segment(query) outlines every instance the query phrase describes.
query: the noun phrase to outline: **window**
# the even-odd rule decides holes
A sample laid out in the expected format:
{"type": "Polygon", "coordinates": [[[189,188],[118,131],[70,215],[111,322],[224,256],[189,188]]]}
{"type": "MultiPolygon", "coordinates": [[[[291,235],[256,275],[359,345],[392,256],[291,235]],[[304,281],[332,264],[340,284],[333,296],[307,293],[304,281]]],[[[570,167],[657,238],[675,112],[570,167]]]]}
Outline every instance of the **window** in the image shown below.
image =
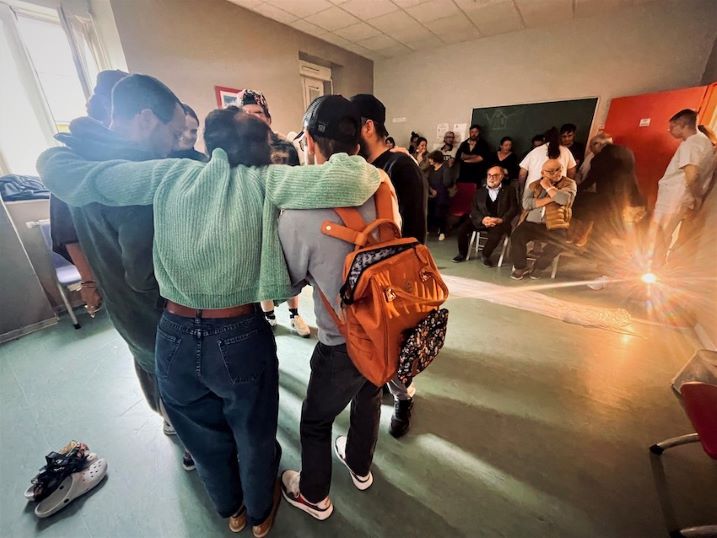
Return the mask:
{"type": "Polygon", "coordinates": [[[0,1],[0,70],[3,82],[0,86],[0,114],[4,120],[0,124],[0,168],[2,173],[10,173],[36,175],[35,162],[39,153],[52,144],[54,134],[67,130],[71,120],[86,114],[87,84],[83,85],[81,77],[94,76],[99,68],[91,56],[92,44],[70,37],[70,30],[66,28],[58,11],[39,7],[10,4],[0,1]]]}

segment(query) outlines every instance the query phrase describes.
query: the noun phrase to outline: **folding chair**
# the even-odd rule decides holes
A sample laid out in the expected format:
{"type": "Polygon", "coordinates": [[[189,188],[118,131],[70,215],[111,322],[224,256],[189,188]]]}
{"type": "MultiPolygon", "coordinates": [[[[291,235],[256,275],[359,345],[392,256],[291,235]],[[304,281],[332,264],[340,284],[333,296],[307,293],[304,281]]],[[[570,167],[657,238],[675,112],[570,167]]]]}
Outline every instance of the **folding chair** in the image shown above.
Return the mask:
{"type": "MultiPolygon", "coordinates": [[[[487,240],[487,236],[484,232],[474,231],[471,237],[468,250],[466,257],[466,261],[470,260],[471,252],[474,248],[474,254],[477,258],[479,252],[482,250],[487,240]]],[[[501,267],[507,253],[509,242],[509,235],[506,234],[502,243],[501,252],[497,267],[501,267]]]]}
{"type": "Polygon", "coordinates": [[[75,329],[80,329],[81,326],[68,299],[66,291],[79,291],[81,287],[81,277],[76,267],[60,255],[56,253],[52,250],[52,243],[50,227],[50,221],[46,219],[31,223],[27,223],[28,227],[39,227],[52,264],[55,270],[56,284],[62,300],[75,329]]]}

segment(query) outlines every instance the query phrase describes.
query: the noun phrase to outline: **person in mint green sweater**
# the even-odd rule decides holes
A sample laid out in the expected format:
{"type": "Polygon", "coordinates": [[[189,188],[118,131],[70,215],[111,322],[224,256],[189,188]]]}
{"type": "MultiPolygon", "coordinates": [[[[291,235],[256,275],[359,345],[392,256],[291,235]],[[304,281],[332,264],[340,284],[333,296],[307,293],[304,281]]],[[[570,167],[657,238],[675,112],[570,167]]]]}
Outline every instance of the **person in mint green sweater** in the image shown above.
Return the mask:
{"type": "Polygon", "coordinates": [[[276,440],[278,409],[278,364],[273,334],[256,303],[264,297],[287,298],[293,294],[278,234],[278,208],[297,209],[361,206],[374,194],[381,180],[380,172],[359,157],[337,154],[325,165],[301,167],[277,166],[247,167],[269,163],[269,129],[264,123],[239,111],[212,111],[205,123],[205,142],[213,157],[208,164],[186,160],[88,162],[67,148],[49,148],[38,159],[38,169],[46,185],[57,197],[75,207],[98,202],[107,206],[154,205],[154,266],[161,294],[168,302],[157,331],[156,370],[163,402],[180,439],[194,456],[197,470],[220,516],[229,518],[229,528],[238,533],[249,521],[256,537],[269,533],[281,495],[276,479],[281,450],[276,440]]]}

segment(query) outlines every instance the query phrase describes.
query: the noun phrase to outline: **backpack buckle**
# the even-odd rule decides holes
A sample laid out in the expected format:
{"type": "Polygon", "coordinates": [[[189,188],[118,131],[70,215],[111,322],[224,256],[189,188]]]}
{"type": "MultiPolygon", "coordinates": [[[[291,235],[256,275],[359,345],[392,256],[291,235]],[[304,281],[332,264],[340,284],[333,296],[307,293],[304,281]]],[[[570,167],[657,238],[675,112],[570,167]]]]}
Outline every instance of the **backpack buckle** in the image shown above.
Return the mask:
{"type": "Polygon", "coordinates": [[[384,291],[384,296],[387,302],[391,302],[396,299],[396,294],[392,288],[385,288],[384,291]]]}

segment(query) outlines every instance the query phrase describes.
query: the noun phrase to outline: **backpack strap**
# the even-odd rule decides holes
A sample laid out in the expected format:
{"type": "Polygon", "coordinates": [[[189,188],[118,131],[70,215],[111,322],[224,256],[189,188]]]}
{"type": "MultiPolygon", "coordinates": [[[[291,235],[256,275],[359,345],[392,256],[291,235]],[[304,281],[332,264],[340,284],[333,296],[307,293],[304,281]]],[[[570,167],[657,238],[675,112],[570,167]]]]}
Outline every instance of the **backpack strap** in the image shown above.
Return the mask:
{"type": "Polygon", "coordinates": [[[367,225],[357,208],[349,207],[344,208],[335,208],[334,210],[343,222],[343,224],[328,220],[322,223],[321,231],[326,235],[333,237],[360,247],[365,246],[368,242],[368,237],[361,237],[361,233],[367,225]]]}
{"type": "MultiPolygon", "coordinates": [[[[393,198],[389,185],[383,181],[374,195],[377,219],[393,221],[394,217],[393,198]]],[[[396,238],[395,231],[386,226],[379,227],[379,237],[381,242],[389,241],[396,238]]]]}

